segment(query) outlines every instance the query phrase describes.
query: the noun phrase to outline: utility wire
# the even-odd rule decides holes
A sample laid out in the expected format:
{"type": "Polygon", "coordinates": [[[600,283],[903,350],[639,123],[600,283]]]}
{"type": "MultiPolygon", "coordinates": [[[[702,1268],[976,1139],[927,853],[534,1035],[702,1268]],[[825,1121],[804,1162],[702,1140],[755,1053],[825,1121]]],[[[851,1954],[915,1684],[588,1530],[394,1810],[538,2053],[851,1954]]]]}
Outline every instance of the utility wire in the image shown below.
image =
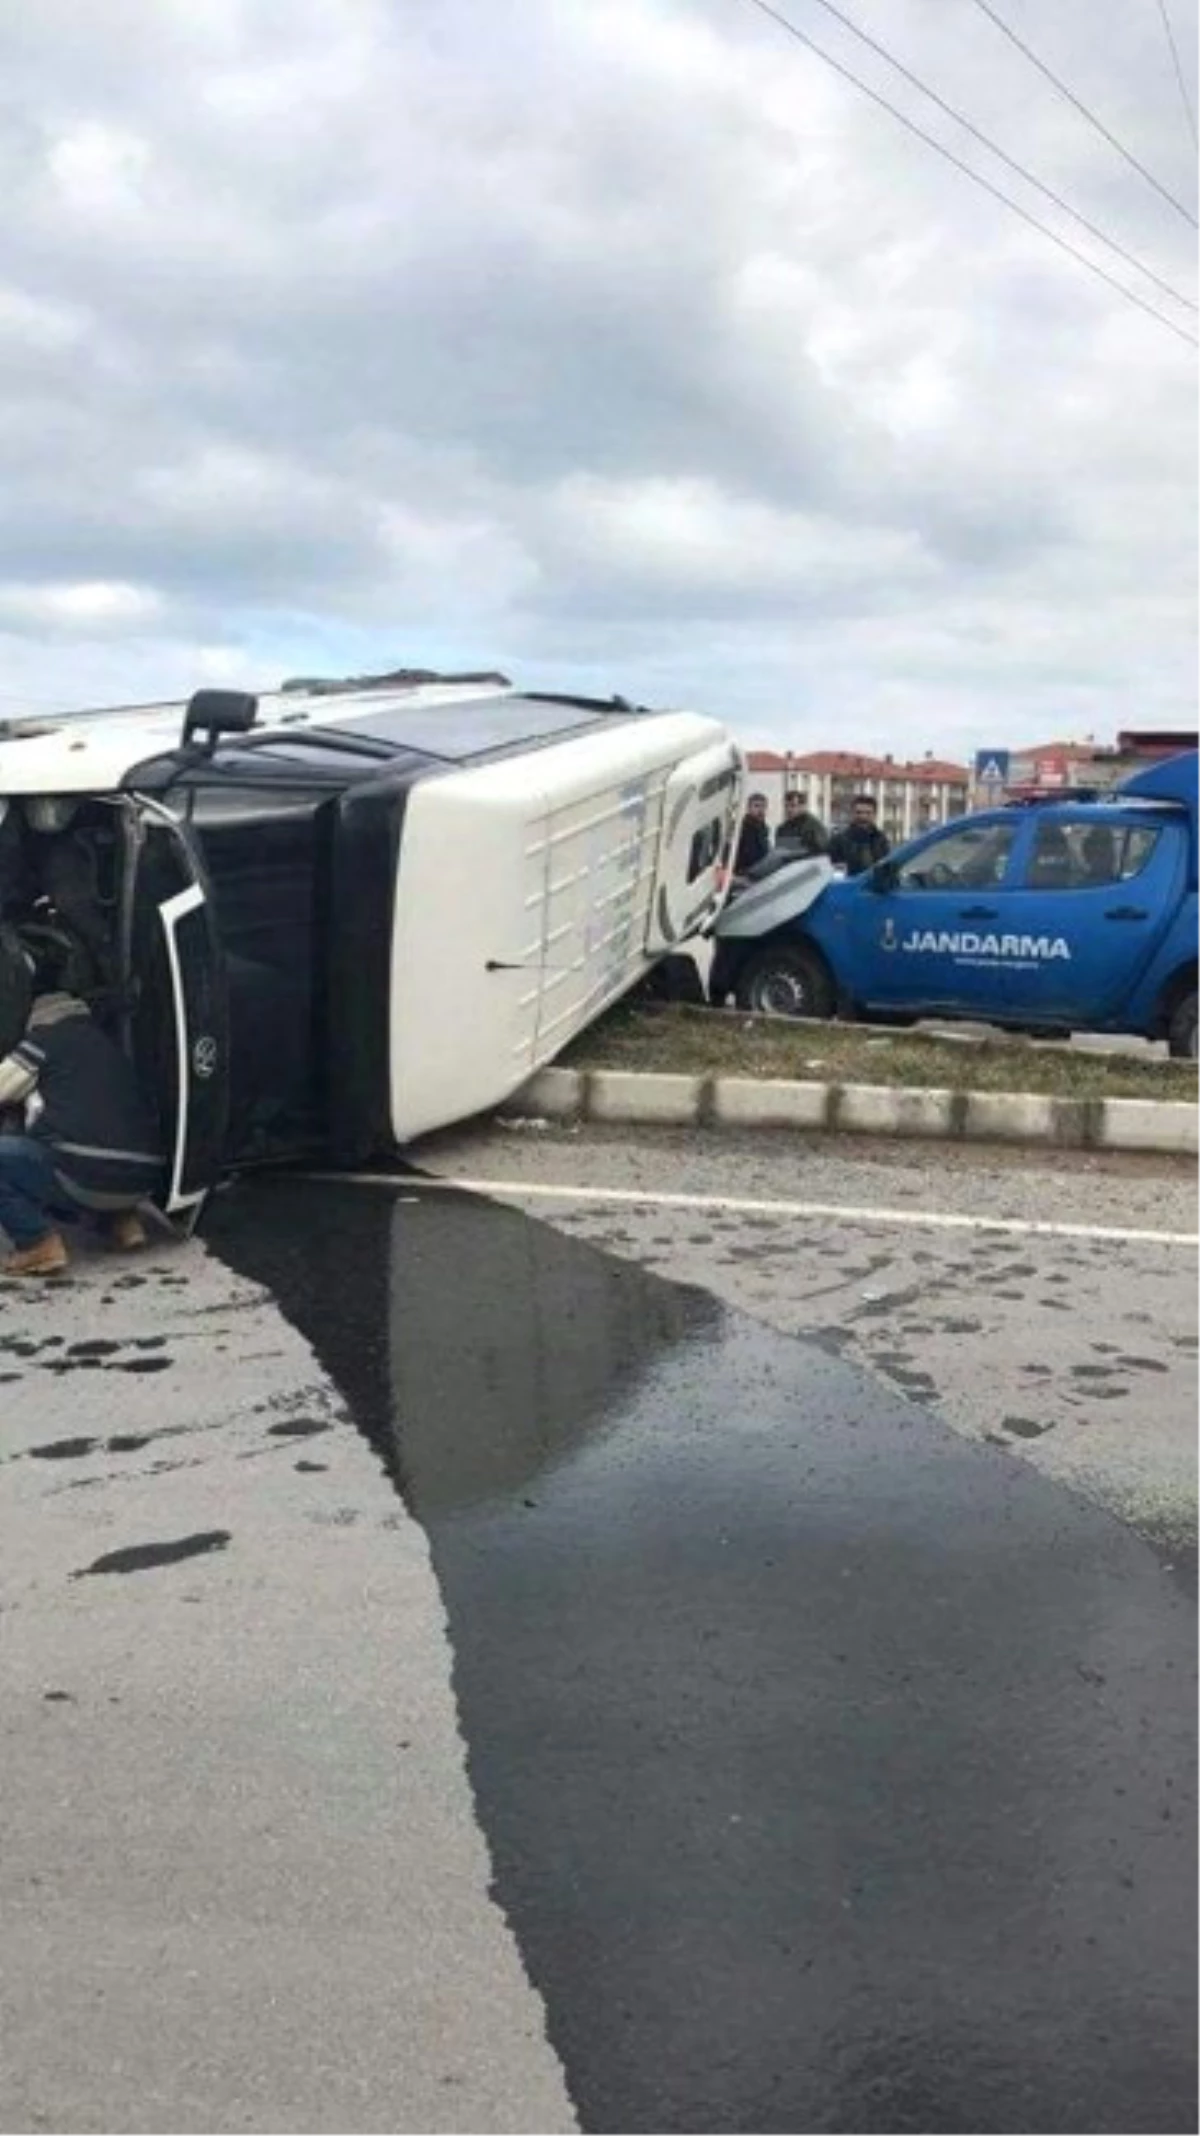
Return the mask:
{"type": "Polygon", "coordinates": [[[1200,228],[1196,216],[1149,171],[1142,163],[1018,35],[990,4],[990,0],[974,0],[976,4],[1005,36],[1117,151],[1193,228],[1200,228]]]}
{"type": "Polygon", "coordinates": [[[1199,146],[1196,119],[1186,84],[1166,0],[1158,0],[1158,5],[1172,60],[1181,98],[1194,146],[1199,146]]]}
{"type": "Polygon", "coordinates": [[[1195,314],[1198,305],[1176,289],[1116,240],[1110,237],[1058,193],[1016,160],[875,38],[856,24],[833,0],[817,0],[817,4],[890,65],[904,78],[1003,162],[1010,169],[1078,223],[1091,235],[1143,275],[1166,295],[1195,314]]]}
{"type": "Polygon", "coordinates": [[[1200,346],[1197,337],[1112,275],[1073,244],[1036,217],[943,144],[791,22],[767,0],[748,0],[748,4],[769,18],[897,120],[905,128],[1029,225],[1149,316],[1194,348],[1200,346]]]}

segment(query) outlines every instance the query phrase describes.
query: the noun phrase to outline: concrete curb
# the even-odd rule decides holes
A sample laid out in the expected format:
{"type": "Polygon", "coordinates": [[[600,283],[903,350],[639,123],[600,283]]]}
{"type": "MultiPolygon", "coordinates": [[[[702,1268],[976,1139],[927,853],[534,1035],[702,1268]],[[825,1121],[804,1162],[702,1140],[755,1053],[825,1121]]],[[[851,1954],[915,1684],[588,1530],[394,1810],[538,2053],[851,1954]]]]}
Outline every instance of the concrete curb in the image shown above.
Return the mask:
{"type": "Polygon", "coordinates": [[[502,1117],[553,1121],[817,1131],[1196,1156],[1200,1146],[1197,1108],[1185,1102],[1132,1099],[1084,1099],[1019,1093],[969,1092],[873,1085],[549,1068],[533,1078],[502,1108],[502,1117]]]}

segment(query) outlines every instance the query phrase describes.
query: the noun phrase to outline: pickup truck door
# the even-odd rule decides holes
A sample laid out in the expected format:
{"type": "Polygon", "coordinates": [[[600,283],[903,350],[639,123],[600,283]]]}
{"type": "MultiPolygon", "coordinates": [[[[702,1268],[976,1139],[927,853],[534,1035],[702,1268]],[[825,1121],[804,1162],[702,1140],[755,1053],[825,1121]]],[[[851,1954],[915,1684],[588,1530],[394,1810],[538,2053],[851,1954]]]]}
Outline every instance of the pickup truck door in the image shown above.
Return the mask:
{"type": "Polygon", "coordinates": [[[1010,878],[1020,819],[1013,814],[984,816],[945,827],[870,874],[833,890],[830,902],[844,920],[848,939],[845,955],[829,941],[838,978],[854,1000],[863,1006],[983,1018],[1003,1018],[1008,994],[1005,961],[998,949],[1000,935],[1009,930],[1010,878]]]}
{"type": "Polygon", "coordinates": [[[125,811],[126,860],[120,921],[121,959],[130,984],[125,1036],[146,1093],[158,1112],[166,1164],[159,1204],[167,1215],[192,1224],[220,1173],[224,1157],[229,1091],[229,1043],[224,963],[209,887],[196,842],[183,823],[161,804],[143,795],[132,795],[125,811]]]}
{"type": "Polygon", "coordinates": [[[1030,819],[1004,905],[1007,929],[1017,938],[1020,954],[1006,958],[1012,1017],[1087,1027],[1114,1013],[1135,987],[1141,970],[1149,963],[1176,908],[1185,832],[1179,823],[1114,810],[1108,822],[1094,809],[1075,815],[1057,807],[1051,816],[1030,819]]]}

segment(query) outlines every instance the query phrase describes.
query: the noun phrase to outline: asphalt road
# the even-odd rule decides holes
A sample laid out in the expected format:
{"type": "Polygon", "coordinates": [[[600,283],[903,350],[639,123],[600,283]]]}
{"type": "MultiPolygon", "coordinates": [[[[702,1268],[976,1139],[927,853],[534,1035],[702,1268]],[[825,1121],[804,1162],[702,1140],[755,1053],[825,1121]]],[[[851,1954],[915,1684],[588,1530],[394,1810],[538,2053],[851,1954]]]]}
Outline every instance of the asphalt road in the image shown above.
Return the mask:
{"type": "Polygon", "coordinates": [[[511,1208],[424,1184],[263,1183],[219,1198],[208,1245],[159,1250],[135,1267],[83,1262],[70,1285],[37,1293],[0,1286],[0,1520],[6,1648],[1,2126],[7,2129],[1188,2129],[1194,2127],[1193,1658],[1181,1416],[1193,1368],[1188,1248],[1099,1233],[1194,1230],[1185,1182],[1162,1168],[992,1169],[986,1207],[1011,1224],[1072,1223],[1071,1235],[936,1226],[978,1203],[980,1178],[910,1155],[491,1133],[424,1153],[442,1173],[506,1180],[511,1208]],[[1052,1329],[1051,1372],[1020,1380],[1032,1434],[994,1424],[1021,1364],[1040,1363],[1052,1329]],[[873,1181],[891,1222],[801,1218],[800,1203],[862,1207],[873,1181]]]}
{"type": "Polygon", "coordinates": [[[423,1530],[405,1511],[304,1340],[262,1292],[195,1245],[160,1248],[134,1262],[81,1261],[69,1285],[0,1284],[0,1601],[4,1670],[0,1717],[3,1825],[0,1865],[0,2127],[8,2131],[561,2130],[576,2124],[514,1937],[490,1893],[491,1866],[466,1777],[445,1615],[423,1530]]]}

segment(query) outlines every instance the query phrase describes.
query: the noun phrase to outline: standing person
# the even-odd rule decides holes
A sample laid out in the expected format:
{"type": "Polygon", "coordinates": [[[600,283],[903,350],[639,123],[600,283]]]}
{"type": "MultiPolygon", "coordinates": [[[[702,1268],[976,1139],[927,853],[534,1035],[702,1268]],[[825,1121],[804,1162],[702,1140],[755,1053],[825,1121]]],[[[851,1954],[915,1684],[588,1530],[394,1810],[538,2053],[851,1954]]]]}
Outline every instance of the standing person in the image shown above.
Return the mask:
{"type": "Polygon", "coordinates": [[[825,853],[828,848],[828,837],[825,827],[817,816],[810,810],[806,793],[791,791],[784,796],[784,820],[776,834],[776,848],[789,847],[803,857],[809,857],[825,853]]]}
{"type": "Polygon", "coordinates": [[[747,799],[746,810],[740,829],[735,853],[733,873],[743,877],[753,867],[766,858],[771,849],[771,836],[767,816],[768,803],[766,795],[752,792],[747,799]]]}
{"type": "Polygon", "coordinates": [[[865,873],[891,852],[890,842],[877,823],[877,804],[871,796],[861,793],[853,800],[851,820],[846,828],[834,834],[830,847],[830,858],[850,876],[865,873]]]}
{"type": "Polygon", "coordinates": [[[0,1134],[0,1230],[6,1233],[12,1249],[0,1262],[3,1275],[53,1275],[67,1268],[69,1256],[60,1226],[90,1213],[98,1219],[113,1245],[131,1249],[146,1242],[137,1206],[160,1181],[162,1169],[157,1133],[127,1057],[94,1021],[85,1003],[62,991],[36,997],[25,1036],[0,1066],[0,1113],[16,1109],[24,1131],[0,1134]]]}

